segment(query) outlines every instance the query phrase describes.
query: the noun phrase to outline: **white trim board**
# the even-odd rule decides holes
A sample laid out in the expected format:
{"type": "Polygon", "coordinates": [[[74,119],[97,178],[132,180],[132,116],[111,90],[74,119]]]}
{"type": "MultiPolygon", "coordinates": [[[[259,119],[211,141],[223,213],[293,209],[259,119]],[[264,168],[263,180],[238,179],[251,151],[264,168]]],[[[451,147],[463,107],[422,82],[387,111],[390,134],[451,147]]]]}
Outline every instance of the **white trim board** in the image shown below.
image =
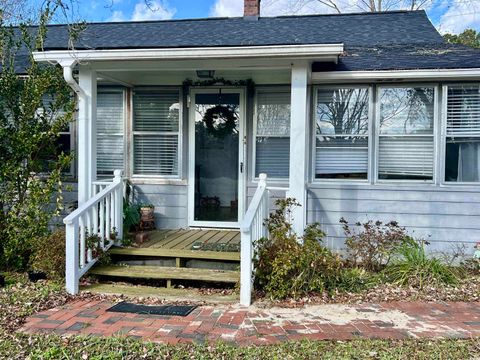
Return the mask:
{"type": "Polygon", "coordinates": [[[312,83],[316,84],[336,82],[377,81],[393,81],[398,82],[404,80],[406,81],[419,80],[425,81],[432,80],[438,81],[443,80],[480,80],[480,68],[474,68],[472,69],[441,69],[419,70],[390,70],[368,71],[343,71],[321,72],[312,72],[312,83]]]}
{"type": "Polygon", "coordinates": [[[290,58],[294,59],[331,57],[335,61],[343,53],[344,49],[343,44],[311,44],[309,45],[288,45],[254,46],[214,47],[179,48],[135,49],[82,50],[62,50],[38,51],[33,53],[34,60],[38,62],[53,62],[62,63],[86,61],[132,60],[171,60],[194,59],[230,59],[253,58],[290,58]]]}

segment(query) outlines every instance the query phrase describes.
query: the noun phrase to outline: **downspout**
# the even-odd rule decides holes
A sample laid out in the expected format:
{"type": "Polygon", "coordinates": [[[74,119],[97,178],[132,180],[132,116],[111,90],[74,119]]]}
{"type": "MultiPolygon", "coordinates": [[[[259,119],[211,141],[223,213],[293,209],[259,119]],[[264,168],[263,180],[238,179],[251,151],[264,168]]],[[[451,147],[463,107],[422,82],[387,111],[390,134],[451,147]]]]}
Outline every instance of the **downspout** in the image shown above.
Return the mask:
{"type": "Polygon", "coordinates": [[[73,66],[77,63],[74,61],[70,61],[66,63],[64,62],[60,62],[60,64],[63,68],[63,75],[65,80],[69,85],[75,92],[79,97],[84,98],[81,100],[85,100],[85,93],[74,78],[73,75],[73,66]]]}
{"type": "MultiPolygon", "coordinates": [[[[88,98],[86,93],[75,79],[73,75],[73,68],[76,64],[76,60],[70,60],[68,61],[60,61],[58,65],[61,65],[63,69],[63,76],[65,81],[72,89],[76,94],[82,107],[80,114],[86,114],[88,110],[88,104],[87,102],[88,98]]],[[[90,194],[90,190],[86,187],[78,186],[78,206],[79,206],[86,202],[89,198],[90,194]]],[[[78,181],[88,182],[89,174],[84,174],[84,178],[82,179],[79,177],[78,181]]],[[[86,155],[85,158],[89,158],[86,155]]]]}

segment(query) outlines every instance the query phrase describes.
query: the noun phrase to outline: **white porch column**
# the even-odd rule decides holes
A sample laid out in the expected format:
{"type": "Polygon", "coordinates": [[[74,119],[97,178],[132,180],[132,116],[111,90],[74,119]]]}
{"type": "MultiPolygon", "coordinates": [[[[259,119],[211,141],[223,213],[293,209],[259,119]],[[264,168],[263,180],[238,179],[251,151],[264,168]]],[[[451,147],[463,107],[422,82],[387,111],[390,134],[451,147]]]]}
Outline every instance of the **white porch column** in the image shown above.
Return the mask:
{"type": "Polygon", "coordinates": [[[83,96],[79,96],[78,133],[77,153],[78,159],[78,201],[79,205],[85,203],[92,195],[92,184],[96,177],[96,111],[97,85],[96,72],[90,69],[80,66],[79,69],[79,86],[84,92],[83,96]]]}
{"type": "Polygon", "coordinates": [[[298,236],[302,236],[306,225],[306,185],[308,173],[308,135],[310,127],[308,121],[309,116],[308,105],[308,83],[311,71],[309,62],[301,62],[292,64],[291,77],[291,119],[290,142],[290,163],[289,190],[286,196],[294,198],[302,205],[294,209],[293,214],[293,229],[298,236]]]}

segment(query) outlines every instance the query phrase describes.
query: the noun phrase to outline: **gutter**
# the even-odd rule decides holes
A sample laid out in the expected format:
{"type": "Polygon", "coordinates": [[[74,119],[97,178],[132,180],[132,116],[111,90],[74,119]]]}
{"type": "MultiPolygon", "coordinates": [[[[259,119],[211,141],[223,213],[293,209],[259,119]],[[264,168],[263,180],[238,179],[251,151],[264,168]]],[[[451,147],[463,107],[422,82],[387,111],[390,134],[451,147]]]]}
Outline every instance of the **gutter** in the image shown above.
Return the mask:
{"type": "Polygon", "coordinates": [[[59,63],[63,62],[133,60],[171,60],[232,59],[265,58],[304,59],[318,59],[327,58],[335,60],[343,53],[344,47],[342,43],[336,44],[323,44],[289,45],[253,46],[217,47],[177,48],[141,49],[118,49],[96,50],[64,50],[38,51],[33,53],[34,60],[38,62],[55,62],[59,63]]]}
{"type": "Polygon", "coordinates": [[[317,72],[312,72],[312,83],[320,84],[322,83],[375,81],[381,82],[396,81],[396,82],[417,80],[426,81],[430,80],[433,81],[449,81],[476,80],[480,79],[480,68],[460,68],[458,69],[429,69],[407,70],[383,70],[361,71],[339,71],[317,72]]]}

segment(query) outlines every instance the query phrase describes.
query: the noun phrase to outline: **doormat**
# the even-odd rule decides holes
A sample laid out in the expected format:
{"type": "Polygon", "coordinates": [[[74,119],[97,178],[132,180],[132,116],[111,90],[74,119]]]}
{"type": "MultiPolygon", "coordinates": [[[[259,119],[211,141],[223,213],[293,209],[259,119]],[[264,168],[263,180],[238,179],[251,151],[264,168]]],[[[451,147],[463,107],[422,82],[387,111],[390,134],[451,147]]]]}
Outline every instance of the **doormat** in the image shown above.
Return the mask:
{"type": "Polygon", "coordinates": [[[197,306],[190,306],[168,305],[157,306],[153,305],[146,305],[136,304],[125,302],[121,302],[106,310],[109,312],[114,312],[131,313],[138,314],[157,315],[180,316],[186,316],[190,314],[197,306]]]}

